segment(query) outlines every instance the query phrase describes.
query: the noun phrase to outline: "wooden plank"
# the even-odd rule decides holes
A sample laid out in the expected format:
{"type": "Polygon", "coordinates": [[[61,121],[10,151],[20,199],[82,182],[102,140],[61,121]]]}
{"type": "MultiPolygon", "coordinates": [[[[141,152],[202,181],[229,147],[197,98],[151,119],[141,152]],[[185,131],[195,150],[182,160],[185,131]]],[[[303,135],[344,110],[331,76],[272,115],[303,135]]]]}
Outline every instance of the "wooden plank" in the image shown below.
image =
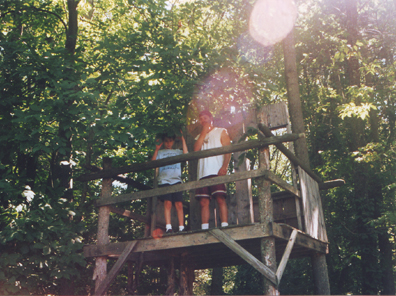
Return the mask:
{"type": "Polygon", "coordinates": [[[259,140],[253,140],[225,146],[218,148],[211,149],[188,153],[177,156],[151,161],[144,163],[138,163],[127,166],[116,168],[88,174],[81,175],[75,179],[75,180],[84,182],[101,178],[110,178],[117,175],[133,172],[138,172],[177,163],[203,158],[240,151],[248,150],[290,141],[294,141],[301,137],[304,137],[304,134],[286,134],[281,136],[274,136],[259,140]]]}
{"type": "Polygon", "coordinates": [[[95,291],[94,295],[104,295],[119,272],[123,266],[129,255],[133,250],[137,243],[137,241],[130,241],[124,249],[117,261],[110,271],[107,276],[104,280],[95,291]]]}
{"type": "Polygon", "coordinates": [[[335,179],[337,180],[333,180],[322,182],[324,183],[319,183],[319,190],[326,190],[337,187],[343,186],[345,184],[345,180],[341,179],[335,179]]]}
{"type": "Polygon", "coordinates": [[[248,171],[232,174],[233,175],[219,176],[214,178],[174,185],[164,188],[158,188],[127,194],[106,198],[102,198],[96,201],[96,206],[101,206],[119,203],[138,199],[142,199],[160,195],[182,191],[185,191],[212,185],[233,182],[238,180],[242,180],[259,177],[262,177],[269,180],[298,197],[301,196],[300,192],[295,188],[284,181],[273,173],[265,169],[257,169],[259,170],[248,171]]]}
{"type": "Polygon", "coordinates": [[[221,242],[223,243],[242,258],[253,267],[262,274],[268,279],[275,285],[277,285],[277,281],[275,273],[255,257],[248,252],[237,243],[229,236],[219,229],[213,229],[208,231],[221,242]]]}
{"type": "Polygon", "coordinates": [[[287,107],[286,102],[278,102],[280,103],[270,104],[266,105],[261,108],[260,111],[266,114],[268,118],[268,127],[272,130],[273,130],[286,127],[289,123],[289,119],[287,107]]]}
{"type": "Polygon", "coordinates": [[[262,170],[258,169],[260,170],[249,171],[223,176],[219,176],[214,178],[174,185],[163,188],[159,188],[138,192],[127,194],[117,196],[108,198],[102,198],[96,201],[96,205],[99,206],[114,204],[133,200],[140,199],[171,193],[199,188],[218,184],[227,183],[239,180],[243,180],[249,178],[253,178],[261,176],[265,176],[269,174],[269,170],[262,170]]]}
{"type": "Polygon", "coordinates": [[[271,181],[280,187],[286,190],[291,193],[297,197],[301,198],[301,194],[299,190],[298,190],[293,186],[289,184],[285,181],[270,171],[269,171],[267,175],[263,177],[271,181]]]}
{"type": "Polygon", "coordinates": [[[321,199],[319,191],[318,183],[307,174],[303,169],[299,168],[300,184],[302,194],[303,208],[305,224],[306,229],[305,230],[306,233],[317,239],[327,242],[327,234],[325,225],[321,199]]]}
{"type": "MultiPolygon", "coordinates": [[[[235,217],[238,223],[239,224],[254,223],[253,206],[251,179],[245,179],[247,180],[236,181],[235,186],[236,190],[235,191],[236,210],[235,217]]],[[[241,172],[250,171],[249,160],[244,156],[242,161],[240,165],[238,165],[239,161],[239,157],[243,154],[237,151],[234,155],[234,168],[235,172],[241,172]]],[[[233,214],[229,210],[229,215],[233,214]]]]}
{"type": "MultiPolygon", "coordinates": [[[[218,240],[213,237],[207,230],[197,230],[193,232],[189,231],[182,234],[166,235],[156,239],[150,238],[147,239],[143,238],[138,240],[139,242],[134,252],[144,252],[166,250],[177,248],[183,248],[195,246],[200,246],[214,244],[218,243],[218,240]]],[[[272,234],[264,232],[261,224],[253,224],[251,225],[223,228],[223,231],[226,233],[236,241],[241,240],[267,237],[272,234]]],[[[128,242],[121,242],[119,243],[114,243],[103,246],[92,245],[84,246],[83,250],[85,257],[107,256],[111,255],[115,256],[119,256],[128,242]]]]}
{"type": "Polygon", "coordinates": [[[276,275],[276,276],[278,283],[280,283],[282,276],[289,258],[292,250],[298,233],[297,229],[294,229],[292,232],[291,236],[285,250],[280,263],[277,270],[276,275]]]}
{"type": "MultiPolygon", "coordinates": [[[[328,246],[327,242],[324,242],[313,238],[302,231],[298,230],[299,234],[296,239],[295,244],[305,248],[313,250],[320,253],[327,254],[328,252],[328,246]]],[[[273,235],[278,238],[288,241],[294,228],[288,225],[279,223],[273,223],[272,226],[273,235]]]]}
{"type": "MultiPolygon", "coordinates": [[[[320,177],[318,176],[312,171],[293,154],[295,153],[292,152],[281,143],[277,143],[276,146],[288,159],[296,165],[300,166],[301,167],[314,179],[318,182],[321,183],[322,181],[320,177]]],[[[259,122],[258,127],[263,133],[266,137],[272,137],[274,136],[269,128],[261,123],[260,124],[259,122]]]]}

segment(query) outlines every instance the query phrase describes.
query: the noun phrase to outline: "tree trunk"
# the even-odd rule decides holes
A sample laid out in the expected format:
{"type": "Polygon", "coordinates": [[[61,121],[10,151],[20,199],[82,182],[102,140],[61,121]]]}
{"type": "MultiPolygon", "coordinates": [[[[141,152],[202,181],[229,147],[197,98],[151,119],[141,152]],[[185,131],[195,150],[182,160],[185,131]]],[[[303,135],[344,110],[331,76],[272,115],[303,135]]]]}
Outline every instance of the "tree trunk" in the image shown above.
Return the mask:
{"type": "MultiPolygon", "coordinates": [[[[286,80],[287,86],[289,111],[292,129],[293,132],[300,133],[305,133],[301,103],[299,92],[298,74],[297,70],[295,49],[294,36],[293,31],[283,40],[284,59],[286,80]]],[[[317,254],[311,257],[314,274],[314,278],[316,293],[323,295],[330,295],[330,286],[326,261],[326,258],[324,254],[317,254]]],[[[304,138],[299,138],[295,143],[295,151],[296,155],[306,166],[310,167],[309,157],[306,139],[304,138]]]]}

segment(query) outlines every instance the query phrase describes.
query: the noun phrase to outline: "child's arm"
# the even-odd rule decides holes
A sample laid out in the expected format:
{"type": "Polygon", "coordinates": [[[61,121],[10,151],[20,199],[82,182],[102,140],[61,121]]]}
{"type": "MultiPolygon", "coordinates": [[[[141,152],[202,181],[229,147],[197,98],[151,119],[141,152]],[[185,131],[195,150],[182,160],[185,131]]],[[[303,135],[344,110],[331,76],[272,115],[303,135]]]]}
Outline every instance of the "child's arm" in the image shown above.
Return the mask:
{"type": "MultiPolygon", "coordinates": [[[[183,153],[185,154],[188,153],[188,150],[186,142],[183,136],[183,133],[181,136],[181,137],[183,149],[183,153]]],[[[182,131],[180,132],[182,133],[182,131]]]]}
{"type": "Polygon", "coordinates": [[[210,125],[209,123],[205,123],[203,126],[202,130],[199,136],[199,137],[194,144],[194,151],[200,151],[204,142],[205,138],[207,134],[210,130],[210,125]]]}
{"type": "MultiPolygon", "coordinates": [[[[153,157],[152,155],[152,160],[156,160],[158,155],[158,152],[161,147],[163,143],[162,141],[158,146],[156,143],[156,147],[153,157]]],[[[159,140],[160,139],[155,140],[158,142],[159,140]]]]}

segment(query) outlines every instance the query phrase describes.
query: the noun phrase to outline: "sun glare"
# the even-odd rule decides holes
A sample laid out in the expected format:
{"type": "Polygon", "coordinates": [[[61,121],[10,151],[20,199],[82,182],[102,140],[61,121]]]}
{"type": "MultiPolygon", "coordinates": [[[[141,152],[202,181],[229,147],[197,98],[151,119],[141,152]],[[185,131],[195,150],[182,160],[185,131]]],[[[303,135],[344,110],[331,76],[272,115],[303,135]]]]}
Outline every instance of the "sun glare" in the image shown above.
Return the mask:
{"type": "Polygon", "coordinates": [[[293,28],[297,15],[297,9],[293,0],[258,0],[255,4],[249,20],[249,30],[252,37],[258,42],[265,46],[269,46],[281,41],[286,37],[293,28]]]}

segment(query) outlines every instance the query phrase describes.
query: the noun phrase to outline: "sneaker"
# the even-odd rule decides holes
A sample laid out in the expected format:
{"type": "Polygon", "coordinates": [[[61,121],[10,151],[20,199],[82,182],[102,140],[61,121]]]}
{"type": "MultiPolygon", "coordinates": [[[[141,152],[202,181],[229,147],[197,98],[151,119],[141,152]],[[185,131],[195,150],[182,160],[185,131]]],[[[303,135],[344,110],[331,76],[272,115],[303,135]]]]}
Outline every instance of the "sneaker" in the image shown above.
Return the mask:
{"type": "Polygon", "coordinates": [[[171,229],[167,229],[166,231],[166,235],[167,234],[173,233],[173,230],[171,229]]]}
{"type": "Polygon", "coordinates": [[[180,232],[185,232],[186,231],[185,228],[184,229],[177,231],[180,232]]]}

